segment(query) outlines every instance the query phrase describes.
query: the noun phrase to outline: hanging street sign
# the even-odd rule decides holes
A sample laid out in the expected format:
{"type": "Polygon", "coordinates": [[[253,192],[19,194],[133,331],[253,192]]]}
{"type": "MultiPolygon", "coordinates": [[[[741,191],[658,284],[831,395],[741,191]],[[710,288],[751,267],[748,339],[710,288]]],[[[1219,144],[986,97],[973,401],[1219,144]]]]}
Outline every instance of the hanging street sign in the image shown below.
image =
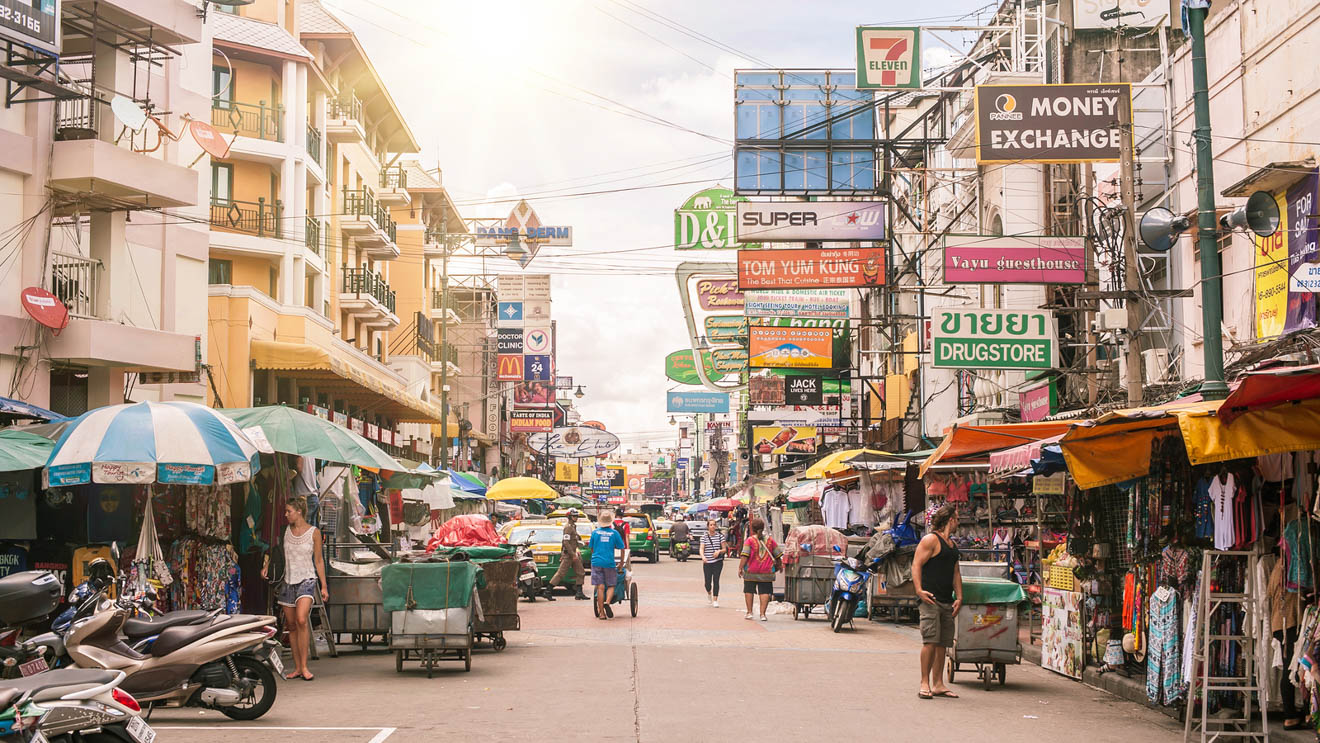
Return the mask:
{"type": "Polygon", "coordinates": [[[826,328],[756,326],[749,329],[749,346],[750,368],[799,368],[828,369],[833,366],[833,330],[826,328]]]}
{"type": "Polygon", "coordinates": [[[973,308],[936,308],[932,314],[933,366],[939,368],[972,369],[1049,369],[1058,366],[1057,324],[1053,312],[1046,310],[1004,310],[973,308]]]}
{"type": "Polygon", "coordinates": [[[703,189],[687,199],[674,213],[675,219],[674,223],[675,229],[674,248],[678,250],[708,250],[735,249],[739,247],[736,235],[736,204],[747,198],[735,196],[732,190],[721,186],[703,189]]]}
{"type": "Polygon", "coordinates": [[[759,454],[816,454],[818,430],[813,426],[791,426],[777,427],[754,427],[752,439],[756,442],[752,449],[759,454]]]}
{"type": "Polygon", "coordinates": [[[882,241],[888,239],[886,216],[888,203],[884,201],[823,201],[819,202],[738,202],[737,207],[739,240],[744,243],[759,242],[845,241],[882,241]]]}
{"type": "Polygon", "coordinates": [[[1085,282],[1085,260],[1084,237],[1003,237],[972,235],[950,235],[946,240],[944,251],[944,280],[946,284],[1081,284],[1085,282]]]}
{"type": "MultiPolygon", "coordinates": [[[[692,349],[683,349],[669,354],[665,360],[665,374],[667,378],[679,384],[698,385],[702,383],[694,364],[692,349]]],[[[703,362],[707,376],[714,381],[720,381],[724,375],[715,371],[713,356],[709,350],[702,353],[703,362]]]]}
{"type": "Polygon", "coordinates": [[[524,363],[524,381],[533,382],[553,382],[553,370],[550,355],[523,355],[524,363]]]}
{"type": "Polygon", "coordinates": [[[859,26],[856,30],[856,59],[857,69],[856,86],[861,89],[918,89],[922,87],[920,46],[921,28],[904,27],[859,26]]]}
{"type": "Polygon", "coordinates": [[[746,372],[749,368],[749,358],[747,349],[729,349],[716,349],[712,351],[713,364],[716,374],[723,375],[731,374],[736,375],[746,372]]]}
{"type": "Polygon", "coordinates": [[[552,455],[558,457],[576,459],[605,456],[619,447],[621,441],[614,434],[588,426],[556,427],[552,432],[535,434],[528,437],[528,445],[535,451],[552,455]]]}
{"type": "Polygon", "coordinates": [[[496,378],[500,381],[523,381],[524,373],[524,357],[520,354],[501,354],[497,356],[497,373],[496,378]]]}
{"type": "Polygon", "coordinates": [[[497,303],[497,310],[496,327],[511,327],[515,328],[522,327],[523,323],[523,302],[519,301],[501,301],[497,303]]]}
{"type": "Polygon", "coordinates": [[[524,329],[523,344],[524,354],[548,354],[551,349],[551,335],[549,327],[528,327],[524,329]]]}
{"type": "Polygon", "coordinates": [[[975,91],[976,155],[978,163],[1034,163],[1117,162],[1121,154],[1121,127],[1131,125],[1131,85],[1127,83],[1069,83],[1065,84],[1035,84],[977,85],[975,91]]]}
{"type": "Polygon", "coordinates": [[[667,392],[667,412],[674,413],[729,413],[729,395],[725,393],[703,392],[667,392]]]}
{"type": "Polygon", "coordinates": [[[717,316],[713,315],[704,318],[704,325],[708,341],[712,343],[723,343],[744,341],[748,335],[748,323],[746,315],[723,315],[717,316]]]}
{"type": "Polygon", "coordinates": [[[510,433],[527,433],[548,432],[553,430],[554,412],[547,410],[512,410],[510,414],[510,433]]]}
{"type": "Polygon", "coordinates": [[[738,287],[744,290],[755,289],[860,288],[880,286],[885,283],[885,250],[881,248],[842,248],[828,249],[743,250],[738,253],[738,287]]]}
{"type": "Polygon", "coordinates": [[[747,317],[780,317],[845,319],[849,317],[850,298],[847,289],[802,289],[798,290],[758,290],[745,292],[745,312],[747,317]]]}
{"type": "Polygon", "coordinates": [[[497,331],[497,352],[500,354],[519,354],[523,353],[523,330],[516,328],[499,328],[497,331]]]}
{"type": "Polygon", "coordinates": [[[527,201],[522,200],[515,205],[506,219],[501,224],[476,226],[474,243],[478,246],[488,247],[508,245],[515,236],[526,251],[525,255],[515,259],[521,266],[526,267],[536,255],[543,245],[572,246],[572,227],[544,225],[534,210],[527,201]]]}
{"type": "Polygon", "coordinates": [[[782,378],[785,390],[784,397],[788,405],[819,405],[823,401],[822,378],[815,376],[791,376],[782,378]]]}

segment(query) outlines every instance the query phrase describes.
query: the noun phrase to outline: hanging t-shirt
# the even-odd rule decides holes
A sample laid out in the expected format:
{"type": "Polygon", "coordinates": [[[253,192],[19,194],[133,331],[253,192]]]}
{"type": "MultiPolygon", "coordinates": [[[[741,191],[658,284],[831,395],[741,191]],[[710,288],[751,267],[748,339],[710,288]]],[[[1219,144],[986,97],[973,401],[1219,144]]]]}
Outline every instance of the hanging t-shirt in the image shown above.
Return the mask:
{"type": "Polygon", "coordinates": [[[1226,550],[1231,549],[1235,542],[1234,527],[1234,498],[1236,489],[1233,475],[1229,473],[1222,478],[1217,475],[1211,479],[1208,490],[1208,494],[1213,505],[1214,535],[1214,546],[1216,550],[1226,550]]]}
{"type": "Polygon", "coordinates": [[[1278,454],[1262,455],[1257,457],[1257,465],[1261,473],[1262,479],[1268,482],[1281,482],[1293,478],[1293,454],[1290,452],[1278,454]]]}
{"type": "Polygon", "coordinates": [[[305,497],[318,494],[318,484],[315,467],[316,458],[308,456],[299,456],[297,460],[297,470],[293,482],[293,495],[305,497]]]}
{"type": "Polygon", "coordinates": [[[860,524],[871,526],[875,524],[874,511],[870,499],[864,496],[860,486],[855,486],[846,492],[849,506],[849,525],[860,524]]]}
{"type": "Polygon", "coordinates": [[[1200,539],[1211,540],[1214,536],[1214,504],[1209,496],[1210,478],[1203,478],[1197,481],[1195,503],[1195,538],[1200,539]]]}
{"type": "Polygon", "coordinates": [[[845,529],[848,525],[850,506],[846,492],[833,487],[825,489],[820,505],[826,527],[845,529]]]}
{"type": "Polygon", "coordinates": [[[133,528],[134,500],[132,486],[110,485],[112,486],[93,486],[88,497],[87,510],[87,542],[107,544],[116,541],[122,544],[134,540],[133,528]]]}

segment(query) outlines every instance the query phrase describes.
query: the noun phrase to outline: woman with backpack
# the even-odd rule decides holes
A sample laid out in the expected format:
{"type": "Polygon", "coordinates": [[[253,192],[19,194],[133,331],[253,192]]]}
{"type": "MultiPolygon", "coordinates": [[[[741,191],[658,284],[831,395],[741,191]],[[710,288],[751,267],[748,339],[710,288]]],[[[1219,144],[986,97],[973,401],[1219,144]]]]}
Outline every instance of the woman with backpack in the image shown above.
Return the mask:
{"type": "Polygon", "coordinates": [[[773,589],[775,573],[782,568],[782,550],[775,540],[764,536],[765,524],[761,518],[753,518],[750,523],[751,534],[742,545],[739,575],[744,581],[744,592],[747,611],[745,619],[752,621],[754,597],[759,596],[759,617],[762,622],[767,621],[766,611],[773,589]]]}

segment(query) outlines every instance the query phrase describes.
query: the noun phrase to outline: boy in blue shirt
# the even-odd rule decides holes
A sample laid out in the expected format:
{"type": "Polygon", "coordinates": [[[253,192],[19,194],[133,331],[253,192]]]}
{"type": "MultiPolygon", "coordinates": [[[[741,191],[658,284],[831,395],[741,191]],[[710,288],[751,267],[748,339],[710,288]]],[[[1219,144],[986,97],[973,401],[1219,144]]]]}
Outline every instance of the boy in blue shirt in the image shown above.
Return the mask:
{"type": "Polygon", "coordinates": [[[607,510],[601,512],[598,517],[598,526],[592,533],[589,540],[589,545],[591,552],[591,575],[595,593],[596,614],[599,619],[603,620],[614,617],[611,606],[618,577],[618,571],[615,550],[626,550],[626,544],[618,531],[612,528],[613,514],[607,510]]]}

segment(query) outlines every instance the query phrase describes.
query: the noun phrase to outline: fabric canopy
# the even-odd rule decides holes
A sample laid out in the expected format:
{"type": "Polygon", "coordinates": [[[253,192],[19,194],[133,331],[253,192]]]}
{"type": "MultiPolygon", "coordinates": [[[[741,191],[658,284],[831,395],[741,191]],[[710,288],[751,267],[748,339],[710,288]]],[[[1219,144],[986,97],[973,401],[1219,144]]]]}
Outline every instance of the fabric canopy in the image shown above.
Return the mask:
{"type": "Polygon", "coordinates": [[[54,441],[43,437],[12,428],[0,430],[0,472],[16,471],[41,468],[45,466],[54,448],[54,441]]]}
{"type": "Polygon", "coordinates": [[[557,498],[560,494],[548,485],[541,481],[530,477],[513,477],[499,480],[486,491],[486,497],[491,500],[518,500],[551,499],[557,498]]]}
{"type": "Polygon", "coordinates": [[[864,448],[862,449],[846,449],[829,454],[809,467],[803,476],[806,479],[819,479],[855,468],[854,463],[881,461],[903,461],[902,459],[886,452],[864,448]]]}
{"type": "Polygon", "coordinates": [[[1224,402],[1217,416],[1226,423],[1230,423],[1246,411],[1268,408],[1287,403],[1320,397],[1320,364],[1301,367],[1288,367],[1251,372],[1242,378],[1237,387],[1224,402]]]}
{"type": "Polygon", "coordinates": [[[0,397],[0,416],[15,418],[48,421],[64,420],[65,417],[46,409],[21,401],[6,397],[0,397]]]}
{"type": "Polygon", "coordinates": [[[1060,435],[1021,445],[1013,448],[991,453],[989,458],[990,470],[993,473],[1017,472],[1031,467],[1033,461],[1041,458],[1043,447],[1048,444],[1057,442],[1062,436],[1060,435]]]}
{"type": "Polygon", "coordinates": [[[474,477],[457,471],[452,469],[447,469],[445,473],[449,474],[451,487],[465,493],[480,495],[484,495],[487,490],[486,486],[474,477]]]}
{"type": "Polygon", "coordinates": [[[1005,424],[977,425],[954,425],[934,452],[921,464],[920,473],[922,478],[930,468],[939,463],[947,463],[953,460],[974,459],[984,460],[980,455],[1060,435],[1067,431],[1072,424],[1064,421],[1005,424]]]}

